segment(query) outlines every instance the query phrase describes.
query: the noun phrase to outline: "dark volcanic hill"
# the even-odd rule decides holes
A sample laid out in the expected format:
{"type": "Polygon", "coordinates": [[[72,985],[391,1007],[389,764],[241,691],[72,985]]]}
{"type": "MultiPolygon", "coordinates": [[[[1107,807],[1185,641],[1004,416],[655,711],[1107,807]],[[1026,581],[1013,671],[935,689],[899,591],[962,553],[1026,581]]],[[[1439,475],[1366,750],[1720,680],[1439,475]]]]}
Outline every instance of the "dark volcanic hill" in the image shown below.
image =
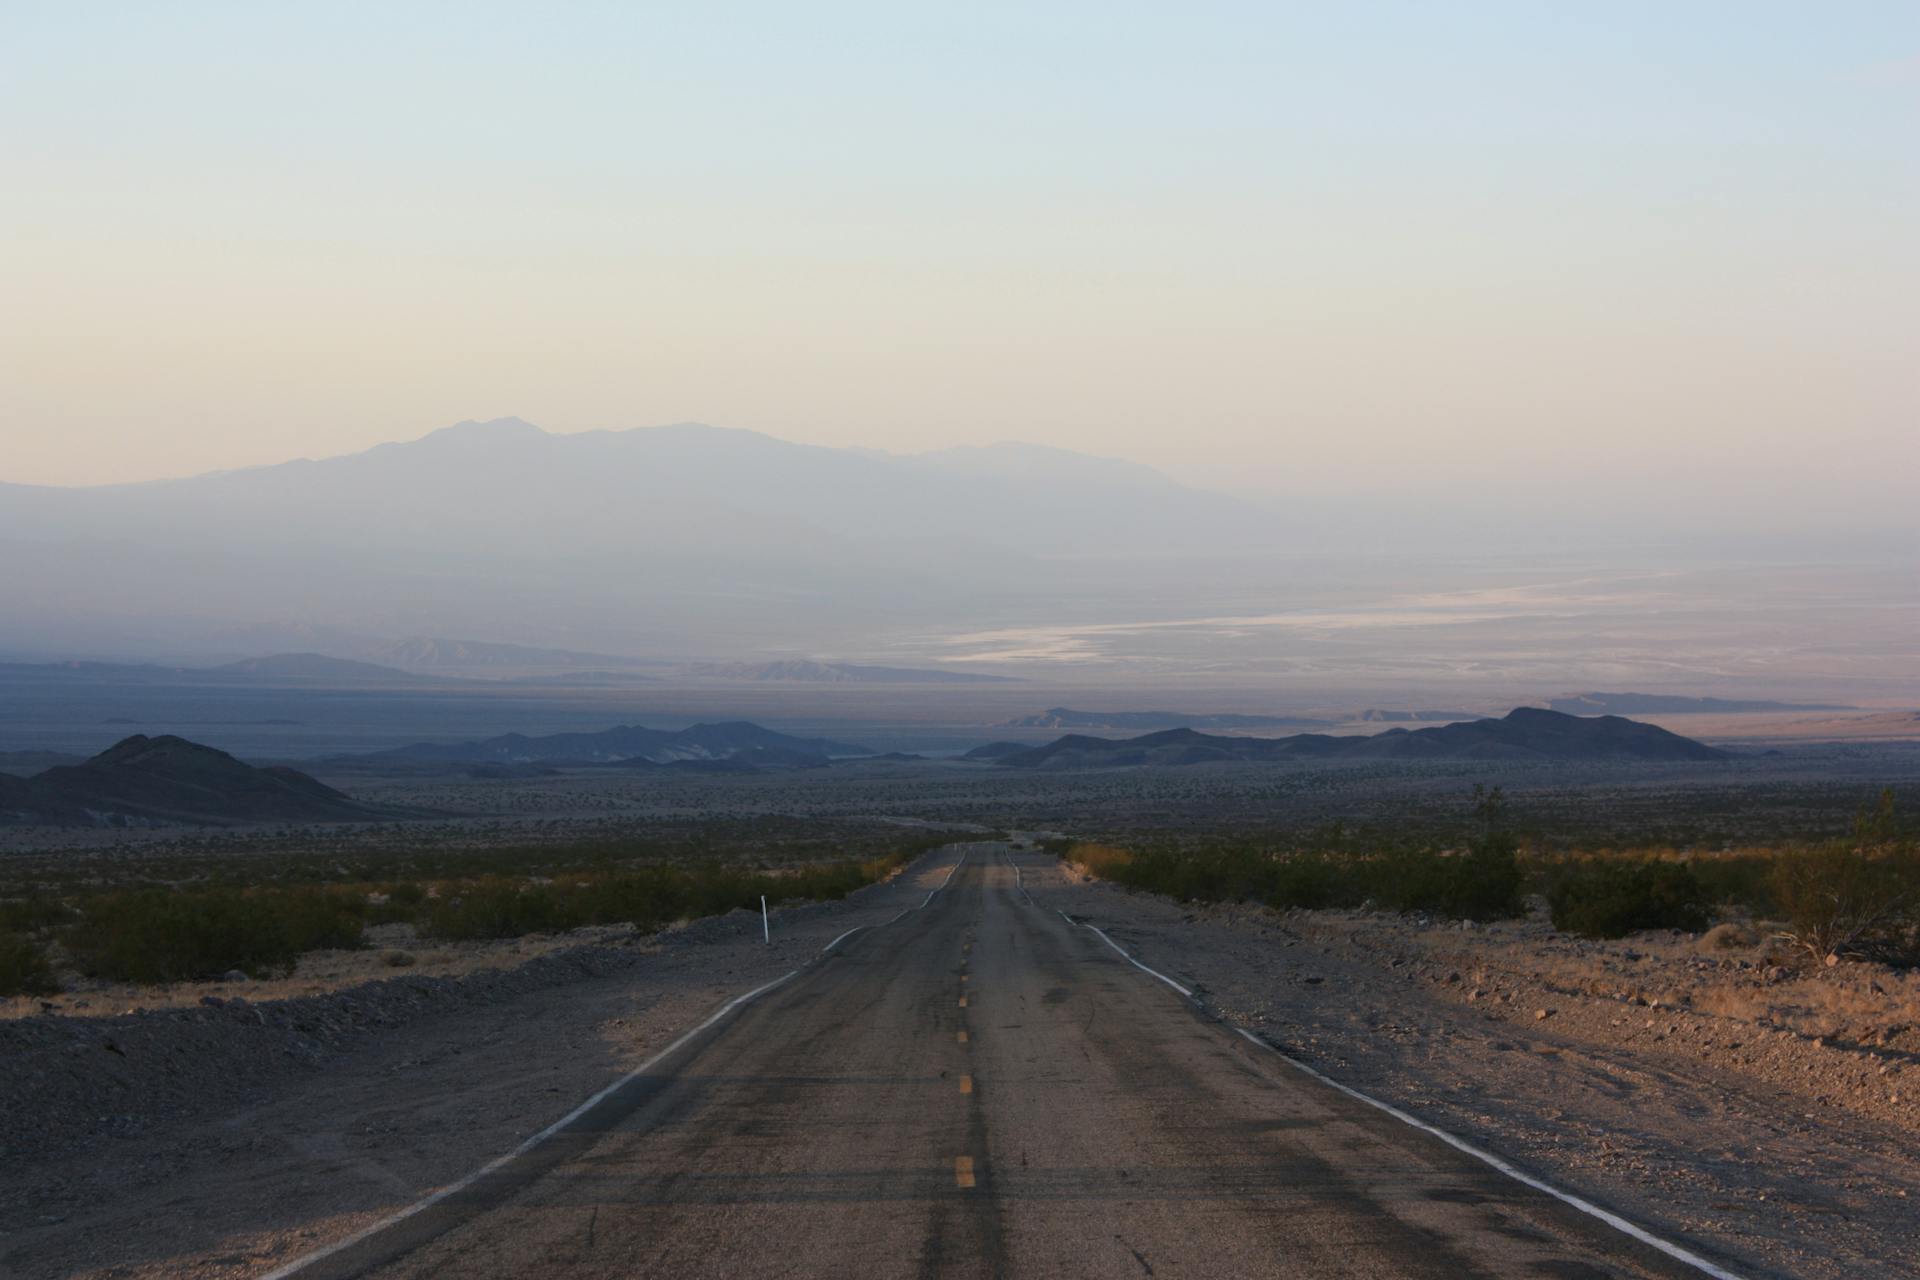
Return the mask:
{"type": "Polygon", "coordinates": [[[633,725],[591,733],[567,733],[537,737],[511,733],[482,741],[452,744],[421,743],[355,759],[427,763],[624,763],[632,760],[664,765],[680,761],[718,761],[739,759],[743,763],[824,763],[835,757],[872,755],[867,748],[825,739],[794,737],[747,722],[698,724],[682,730],[668,731],[633,725]]]}
{"type": "Polygon", "coordinates": [[[1502,719],[1487,719],[1356,737],[1305,734],[1281,738],[1222,737],[1182,728],[1118,741],[1073,734],[1041,747],[1001,757],[999,763],[1013,767],[1062,769],[1152,765],[1185,765],[1214,762],[1334,759],[1572,761],[1716,761],[1730,758],[1726,753],[1654,726],[1617,717],[1577,717],[1535,708],[1518,708],[1502,719]]]}
{"type": "Polygon", "coordinates": [[[360,803],[290,767],[250,767],[227,753],[171,735],[152,738],[136,734],[81,764],[55,767],[26,779],[0,777],[0,822],[64,825],[116,825],[165,822],[210,825],[256,822],[374,820],[392,815],[360,803]]]}

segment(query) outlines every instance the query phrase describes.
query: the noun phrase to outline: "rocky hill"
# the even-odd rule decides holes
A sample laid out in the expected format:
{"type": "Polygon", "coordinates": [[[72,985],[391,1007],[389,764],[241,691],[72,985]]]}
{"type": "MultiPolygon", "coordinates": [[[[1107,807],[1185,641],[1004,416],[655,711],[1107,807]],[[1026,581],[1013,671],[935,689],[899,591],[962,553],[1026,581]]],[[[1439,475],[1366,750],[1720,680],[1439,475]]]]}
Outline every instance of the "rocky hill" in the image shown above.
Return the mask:
{"type": "Polygon", "coordinates": [[[0,774],[0,823],[63,825],[138,825],[156,823],[219,825],[254,822],[375,820],[392,815],[359,803],[294,768],[250,766],[221,751],[174,736],[132,736],[81,764],[54,767],[25,779],[0,774]]]}

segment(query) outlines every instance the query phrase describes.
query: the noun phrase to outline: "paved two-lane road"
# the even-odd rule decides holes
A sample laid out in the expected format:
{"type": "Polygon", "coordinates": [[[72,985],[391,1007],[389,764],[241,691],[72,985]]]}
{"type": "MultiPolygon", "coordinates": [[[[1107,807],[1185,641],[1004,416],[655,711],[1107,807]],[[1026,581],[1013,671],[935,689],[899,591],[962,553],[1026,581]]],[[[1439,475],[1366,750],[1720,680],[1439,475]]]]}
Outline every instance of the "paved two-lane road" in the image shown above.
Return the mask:
{"type": "Polygon", "coordinates": [[[1514,1277],[1693,1276],[1702,1274],[1301,1073],[1221,1026],[1128,962],[1093,933],[1026,899],[1004,846],[971,845],[944,891],[890,924],[854,934],[800,974],[733,1013],[561,1134],[459,1193],[299,1272],[301,1276],[461,1277],[1084,1276],[1514,1277]]]}

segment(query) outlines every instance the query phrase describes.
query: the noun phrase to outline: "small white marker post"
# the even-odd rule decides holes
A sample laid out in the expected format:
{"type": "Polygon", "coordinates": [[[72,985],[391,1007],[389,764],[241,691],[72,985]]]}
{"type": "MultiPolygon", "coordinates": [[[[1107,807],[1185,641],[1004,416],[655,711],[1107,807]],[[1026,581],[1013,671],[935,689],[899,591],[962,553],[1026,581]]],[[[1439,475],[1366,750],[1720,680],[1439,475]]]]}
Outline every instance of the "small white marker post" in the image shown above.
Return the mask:
{"type": "Polygon", "coordinates": [[[768,919],[767,903],[765,895],[760,895],[763,919],[763,937],[765,942],[770,945],[770,925],[768,919]]]}

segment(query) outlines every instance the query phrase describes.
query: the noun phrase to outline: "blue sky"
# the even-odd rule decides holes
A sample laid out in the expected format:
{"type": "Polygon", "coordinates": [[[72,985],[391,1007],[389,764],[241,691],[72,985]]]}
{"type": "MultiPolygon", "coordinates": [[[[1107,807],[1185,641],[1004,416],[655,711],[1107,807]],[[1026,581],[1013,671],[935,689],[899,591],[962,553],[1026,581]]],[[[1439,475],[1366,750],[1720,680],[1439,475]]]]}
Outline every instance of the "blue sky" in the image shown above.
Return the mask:
{"type": "Polygon", "coordinates": [[[823,443],[910,449],[1011,438],[1139,458],[1207,483],[1392,494],[1444,479],[1535,485],[1571,470],[1622,479],[1662,468],[1723,489],[1715,500],[1808,491],[1845,510],[1850,452],[1917,465],[1912,371],[1920,325],[1919,7],[1911,4],[774,5],[468,5],[14,5],[0,13],[0,288],[16,301],[0,324],[0,479],[80,483],[344,451],[464,418],[514,413],[562,430],[700,418],[823,443]]]}

